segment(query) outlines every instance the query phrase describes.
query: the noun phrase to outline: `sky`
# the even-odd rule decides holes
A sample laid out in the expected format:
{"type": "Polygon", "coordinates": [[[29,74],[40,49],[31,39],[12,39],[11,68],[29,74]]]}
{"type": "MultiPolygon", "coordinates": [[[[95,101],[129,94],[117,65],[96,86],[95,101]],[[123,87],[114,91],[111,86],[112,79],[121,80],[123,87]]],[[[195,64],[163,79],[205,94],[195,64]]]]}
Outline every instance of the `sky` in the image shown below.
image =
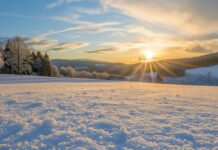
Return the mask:
{"type": "Polygon", "coordinates": [[[218,52],[218,15],[217,11],[218,5],[218,0],[125,0],[0,0],[0,40],[2,40],[16,36],[21,36],[25,41],[33,50],[45,52],[49,54],[51,59],[91,59],[112,62],[135,63],[144,58],[144,51],[150,51],[154,54],[154,59],[165,59],[191,57],[202,55],[215,52],[218,52]]]}

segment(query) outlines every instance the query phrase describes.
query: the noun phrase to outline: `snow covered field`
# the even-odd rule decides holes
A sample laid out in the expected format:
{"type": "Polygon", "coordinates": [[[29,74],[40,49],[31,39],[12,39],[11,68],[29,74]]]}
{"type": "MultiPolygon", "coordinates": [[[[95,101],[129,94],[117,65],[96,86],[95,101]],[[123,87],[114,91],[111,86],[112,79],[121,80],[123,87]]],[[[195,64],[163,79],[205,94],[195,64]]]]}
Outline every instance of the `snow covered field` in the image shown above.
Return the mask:
{"type": "Polygon", "coordinates": [[[36,77],[8,76],[0,75],[0,149],[50,149],[54,148],[85,149],[112,149],[182,149],[198,149],[202,148],[209,149],[218,149],[218,87],[153,84],[126,82],[120,82],[79,79],[48,78],[36,77]]]}

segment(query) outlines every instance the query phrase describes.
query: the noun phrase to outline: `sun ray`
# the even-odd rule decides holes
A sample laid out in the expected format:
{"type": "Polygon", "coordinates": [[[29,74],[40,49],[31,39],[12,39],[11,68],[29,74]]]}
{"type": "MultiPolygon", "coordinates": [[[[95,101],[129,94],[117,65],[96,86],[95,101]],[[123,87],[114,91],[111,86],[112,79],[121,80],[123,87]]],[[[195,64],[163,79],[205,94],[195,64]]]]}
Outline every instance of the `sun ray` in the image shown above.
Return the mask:
{"type": "Polygon", "coordinates": [[[162,69],[168,73],[170,74],[168,75],[175,76],[176,76],[176,74],[170,70],[170,69],[158,62],[157,61],[158,66],[162,68],[162,69]]]}
{"type": "Polygon", "coordinates": [[[143,65],[143,63],[141,63],[134,69],[133,70],[132,75],[136,75],[139,70],[140,70],[143,65]]]}
{"type": "Polygon", "coordinates": [[[176,61],[170,60],[166,60],[166,62],[172,63],[180,65],[184,67],[193,68],[198,67],[196,65],[188,64],[189,63],[184,63],[176,61]]]}
{"type": "Polygon", "coordinates": [[[149,64],[150,74],[152,82],[156,81],[155,80],[153,69],[152,63],[150,62],[149,64]]]}
{"type": "Polygon", "coordinates": [[[142,72],[140,77],[140,81],[145,81],[146,80],[146,76],[145,75],[147,67],[147,63],[144,63],[142,68],[142,72]]]}

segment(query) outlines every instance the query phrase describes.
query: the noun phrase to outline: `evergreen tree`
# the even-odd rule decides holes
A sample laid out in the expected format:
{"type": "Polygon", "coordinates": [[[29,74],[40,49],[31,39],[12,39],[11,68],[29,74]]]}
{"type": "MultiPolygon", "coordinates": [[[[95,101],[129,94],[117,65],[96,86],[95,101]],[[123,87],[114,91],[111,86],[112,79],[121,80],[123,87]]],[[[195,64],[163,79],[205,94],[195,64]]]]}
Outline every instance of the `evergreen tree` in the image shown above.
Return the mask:
{"type": "Polygon", "coordinates": [[[34,61],[36,58],[36,56],[35,52],[32,52],[32,57],[34,61]]]}
{"type": "Polygon", "coordinates": [[[39,50],[35,56],[35,53],[32,53],[32,56],[34,60],[33,67],[33,72],[37,74],[37,75],[46,76],[51,76],[51,67],[49,59],[49,55],[48,57],[47,53],[43,56],[41,52],[39,50]]]}
{"type": "Polygon", "coordinates": [[[47,53],[46,52],[44,58],[48,60],[49,60],[49,57],[47,53]]]}
{"type": "Polygon", "coordinates": [[[51,66],[48,55],[46,54],[48,53],[46,53],[42,60],[43,68],[42,66],[41,74],[39,75],[46,76],[51,76],[51,66]]]}
{"type": "Polygon", "coordinates": [[[43,62],[42,61],[43,57],[40,51],[38,51],[36,55],[35,55],[33,68],[33,72],[37,74],[37,75],[41,75],[42,70],[43,66],[43,62]]]}

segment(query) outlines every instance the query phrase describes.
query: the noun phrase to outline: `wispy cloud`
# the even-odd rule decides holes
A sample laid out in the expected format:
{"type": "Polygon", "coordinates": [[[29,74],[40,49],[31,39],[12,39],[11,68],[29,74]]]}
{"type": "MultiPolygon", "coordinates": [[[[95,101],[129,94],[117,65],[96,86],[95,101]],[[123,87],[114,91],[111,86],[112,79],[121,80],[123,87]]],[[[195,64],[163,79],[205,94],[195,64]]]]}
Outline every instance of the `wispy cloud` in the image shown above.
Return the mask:
{"type": "Polygon", "coordinates": [[[113,0],[102,0],[102,2],[105,7],[109,7],[118,9],[122,13],[140,20],[154,24],[160,24],[164,26],[168,26],[168,27],[183,31],[190,34],[190,33],[213,32],[218,30],[218,19],[217,21],[218,15],[217,11],[218,1],[216,0],[177,0],[169,0],[165,1],[153,0],[119,0],[121,1],[113,0]]]}
{"type": "Polygon", "coordinates": [[[124,31],[123,29],[119,28],[115,28],[115,26],[117,26],[121,24],[120,22],[94,22],[79,20],[72,18],[74,19],[67,17],[60,16],[56,16],[51,18],[54,20],[64,22],[72,24],[75,24],[75,26],[67,28],[61,29],[62,30],[53,31],[40,35],[43,36],[48,36],[50,35],[62,33],[72,31],[81,31],[87,33],[97,33],[114,32],[118,32],[124,31]]]}
{"type": "Polygon", "coordinates": [[[46,7],[52,9],[50,8],[54,8],[60,6],[64,4],[69,4],[73,2],[79,2],[84,0],[56,0],[46,5],[46,7]]]}
{"type": "Polygon", "coordinates": [[[25,18],[31,18],[28,16],[24,15],[16,14],[5,12],[0,12],[0,16],[12,17],[25,18]]]}
{"type": "Polygon", "coordinates": [[[76,7],[78,8],[73,8],[72,7],[71,12],[75,12],[79,14],[83,14],[94,15],[101,15],[106,12],[108,12],[106,10],[100,7],[94,8],[76,7]]]}
{"type": "Polygon", "coordinates": [[[34,50],[45,52],[62,52],[71,51],[76,49],[85,47],[89,45],[89,43],[75,42],[63,42],[61,43],[56,40],[43,40],[39,38],[35,37],[37,38],[28,38],[24,41],[34,50]]]}
{"type": "Polygon", "coordinates": [[[61,29],[60,30],[56,30],[50,31],[46,33],[41,34],[33,38],[27,39],[26,42],[28,44],[34,49],[42,51],[54,52],[56,51],[61,52],[68,51],[79,48],[86,47],[90,44],[86,42],[68,42],[60,43],[56,40],[47,40],[48,37],[51,37],[55,35],[65,33],[67,32],[68,33],[72,31],[77,31],[89,33],[103,32],[108,32],[112,30],[108,27],[119,25],[121,23],[115,22],[103,22],[99,23],[89,22],[85,23],[83,22],[79,24],[79,25],[61,29]],[[104,30],[104,26],[105,28],[106,26],[105,31],[104,30]]]}
{"type": "Polygon", "coordinates": [[[206,53],[213,52],[211,49],[207,49],[207,48],[200,45],[194,45],[185,49],[187,52],[198,53],[206,53]]]}
{"type": "Polygon", "coordinates": [[[107,48],[105,49],[100,49],[91,51],[87,51],[86,53],[97,54],[105,54],[117,52],[119,51],[115,48],[107,48]]]}

